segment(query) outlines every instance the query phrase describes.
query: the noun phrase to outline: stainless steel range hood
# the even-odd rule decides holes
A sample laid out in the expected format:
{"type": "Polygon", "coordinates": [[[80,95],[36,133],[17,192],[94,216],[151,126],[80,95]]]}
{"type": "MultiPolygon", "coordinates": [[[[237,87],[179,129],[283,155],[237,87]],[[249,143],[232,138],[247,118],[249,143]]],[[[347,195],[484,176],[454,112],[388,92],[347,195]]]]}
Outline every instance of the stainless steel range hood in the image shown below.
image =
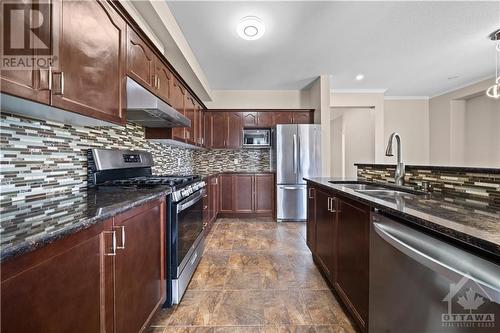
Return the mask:
{"type": "Polygon", "coordinates": [[[129,77],[128,76],[126,85],[127,89],[127,120],[141,125],[145,127],[155,128],[176,127],[191,127],[191,123],[190,119],[184,116],[162,100],[154,95],[129,77]]]}

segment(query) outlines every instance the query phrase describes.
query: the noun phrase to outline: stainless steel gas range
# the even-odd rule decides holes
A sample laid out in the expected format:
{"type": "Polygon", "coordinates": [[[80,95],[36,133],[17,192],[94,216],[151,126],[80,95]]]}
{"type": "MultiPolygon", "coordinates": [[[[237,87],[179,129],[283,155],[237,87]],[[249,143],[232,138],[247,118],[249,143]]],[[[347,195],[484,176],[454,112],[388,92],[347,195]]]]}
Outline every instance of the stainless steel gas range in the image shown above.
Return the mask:
{"type": "Polygon", "coordinates": [[[168,211],[166,225],[166,245],[167,253],[166,257],[167,277],[167,299],[165,303],[166,307],[179,303],[189,283],[192,276],[202,257],[204,248],[203,198],[206,194],[205,183],[199,176],[173,175],[152,175],[153,158],[149,152],[141,151],[90,149],[88,153],[89,185],[100,190],[132,191],[137,188],[163,186],[168,186],[172,189],[172,193],[167,199],[168,211]]]}

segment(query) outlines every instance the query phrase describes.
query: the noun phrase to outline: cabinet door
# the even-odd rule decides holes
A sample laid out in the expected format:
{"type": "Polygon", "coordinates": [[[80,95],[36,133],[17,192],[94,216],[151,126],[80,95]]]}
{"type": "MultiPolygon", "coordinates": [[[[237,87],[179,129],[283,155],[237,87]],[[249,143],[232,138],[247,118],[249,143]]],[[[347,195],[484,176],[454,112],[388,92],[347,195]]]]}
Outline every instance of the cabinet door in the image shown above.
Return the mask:
{"type": "Polygon", "coordinates": [[[164,202],[159,201],[133,210],[116,217],[114,225],[117,233],[118,250],[115,259],[115,312],[116,332],[127,333],[125,332],[135,333],[141,331],[152,313],[162,304],[165,296],[165,264],[164,231],[165,219],[164,202]]]}
{"type": "Polygon", "coordinates": [[[337,266],[335,287],[353,314],[355,318],[362,327],[366,327],[368,316],[369,259],[369,232],[370,220],[369,207],[349,200],[339,200],[339,207],[336,243],[336,248],[337,266]]]}
{"type": "MultiPolygon", "coordinates": [[[[171,106],[179,112],[184,115],[186,114],[185,110],[186,102],[186,91],[182,84],[176,79],[178,78],[173,78],[172,83],[171,90],[171,96],[170,98],[171,106]]],[[[185,141],[186,135],[185,128],[174,127],[176,128],[172,128],[172,135],[173,139],[180,141],[185,141]]]]}
{"type": "Polygon", "coordinates": [[[154,78],[155,66],[155,57],[152,51],[142,38],[141,39],[130,26],[127,26],[127,75],[148,89],[153,90],[155,86],[154,78]]]}
{"type": "Polygon", "coordinates": [[[255,189],[255,213],[265,213],[271,215],[273,214],[275,201],[274,192],[275,189],[274,174],[256,174],[254,179],[255,183],[254,187],[255,189]]]}
{"type": "Polygon", "coordinates": [[[308,111],[304,111],[306,112],[293,112],[293,117],[292,115],[293,123],[296,124],[308,124],[312,123],[312,113],[308,111]]]}
{"type": "Polygon", "coordinates": [[[292,124],[293,122],[292,112],[284,111],[280,111],[278,112],[274,112],[274,123],[275,125],[282,124],[292,124]]]}
{"type": "Polygon", "coordinates": [[[257,113],[258,120],[257,118],[258,127],[263,128],[269,128],[275,126],[274,117],[274,112],[268,111],[262,111],[257,113]]]}
{"type": "Polygon", "coordinates": [[[172,83],[173,75],[164,63],[159,59],[155,57],[155,72],[155,94],[168,103],[170,103],[170,88],[172,87],[172,83]]]}
{"type": "Polygon", "coordinates": [[[1,294],[1,332],[8,333],[31,332],[52,332],[56,333],[71,332],[113,332],[113,257],[106,255],[111,253],[111,219],[78,233],[85,235],[81,237],[76,234],[48,245],[51,249],[44,248],[15,259],[26,262],[26,255],[34,264],[21,272],[5,279],[2,273],[1,294]],[[46,256],[48,250],[50,254],[46,256]]]}
{"type": "Polygon", "coordinates": [[[256,112],[244,112],[242,113],[243,117],[243,123],[244,127],[257,127],[258,125],[258,113],[256,112]]]}
{"type": "Polygon", "coordinates": [[[315,194],[316,189],[308,185],[308,189],[307,196],[308,194],[307,205],[307,215],[306,238],[306,242],[308,246],[312,253],[316,254],[316,213],[315,200],[316,192],[315,194]]]}
{"type": "Polygon", "coordinates": [[[204,147],[208,148],[212,148],[213,146],[213,139],[212,141],[213,135],[213,123],[214,119],[213,117],[213,113],[211,112],[206,111],[205,113],[204,111],[204,147]]]}
{"type": "Polygon", "coordinates": [[[330,211],[330,203],[333,197],[328,193],[316,188],[315,192],[316,196],[315,206],[316,216],[316,257],[325,274],[333,284],[334,274],[334,267],[335,261],[334,252],[336,222],[336,213],[330,211]]]}
{"type": "Polygon", "coordinates": [[[234,212],[239,213],[252,213],[254,209],[254,191],[253,180],[254,176],[250,174],[239,174],[234,176],[234,212]]]}
{"type": "Polygon", "coordinates": [[[204,146],[205,142],[205,126],[204,115],[205,113],[201,106],[197,103],[196,104],[196,112],[198,119],[197,124],[198,122],[198,131],[197,138],[198,136],[197,143],[200,146],[204,146]]]}
{"type": "Polygon", "coordinates": [[[89,1],[53,1],[55,32],[59,42],[59,67],[52,72],[52,79],[51,102],[54,106],[96,118],[121,124],[125,122],[124,114],[125,100],[126,23],[106,0],[93,0],[89,1]]]}
{"type": "Polygon", "coordinates": [[[218,178],[220,178],[220,213],[232,213],[234,210],[234,192],[233,175],[222,175],[218,178]]]}
{"type": "MultiPolygon", "coordinates": [[[[48,68],[40,68],[35,66],[34,68],[25,68],[27,69],[16,68],[13,70],[0,70],[0,77],[1,79],[0,90],[5,93],[46,104],[50,104],[50,93],[48,89],[48,68]]],[[[45,23],[37,29],[37,34],[50,49],[52,46],[52,34],[51,15],[50,8],[46,7],[37,7],[35,0],[28,3],[8,3],[11,9],[25,10],[30,9],[36,9],[42,11],[43,18],[45,23]]],[[[6,60],[9,56],[4,48],[4,45],[11,45],[11,34],[5,32],[4,36],[4,43],[0,43],[0,54],[5,56],[6,60]]],[[[19,22],[18,20],[25,17],[16,15],[11,15],[11,27],[23,27],[25,22],[19,22]]],[[[26,56],[33,57],[37,57],[40,53],[34,49],[26,56]]],[[[30,34],[30,45],[33,45],[34,34],[30,34]]],[[[35,26],[39,25],[35,22],[33,22],[35,26]]],[[[37,19],[34,16],[33,20],[37,19]]]]}
{"type": "Polygon", "coordinates": [[[192,144],[196,144],[196,139],[197,139],[196,135],[198,128],[198,121],[196,111],[196,104],[194,99],[188,92],[187,94],[185,112],[186,110],[186,117],[190,119],[191,121],[191,127],[187,127],[185,128],[185,132],[186,142],[192,144]]]}
{"type": "Polygon", "coordinates": [[[227,120],[225,112],[212,112],[212,126],[211,130],[212,138],[212,143],[211,148],[226,148],[227,133],[228,131],[227,120]]]}
{"type": "Polygon", "coordinates": [[[228,128],[225,148],[230,148],[237,149],[242,147],[243,135],[243,123],[242,114],[239,112],[227,112],[227,130],[228,128]]]}

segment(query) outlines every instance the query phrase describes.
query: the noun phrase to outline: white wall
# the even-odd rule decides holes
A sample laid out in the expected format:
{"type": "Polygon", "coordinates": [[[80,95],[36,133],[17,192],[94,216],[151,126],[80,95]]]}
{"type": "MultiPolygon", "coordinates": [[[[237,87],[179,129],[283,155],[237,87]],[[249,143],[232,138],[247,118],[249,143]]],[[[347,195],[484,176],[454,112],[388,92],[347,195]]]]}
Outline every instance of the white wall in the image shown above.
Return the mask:
{"type": "Polygon", "coordinates": [[[355,178],[357,174],[357,169],[353,164],[359,162],[374,163],[375,159],[375,147],[373,143],[375,136],[375,108],[333,108],[331,114],[331,134],[332,140],[331,149],[332,153],[331,160],[331,176],[336,177],[340,177],[355,178]]]}
{"type": "Polygon", "coordinates": [[[494,100],[484,95],[480,95],[466,100],[465,103],[465,118],[462,125],[464,134],[463,157],[464,164],[470,166],[496,167],[500,167],[500,100],[494,100]]]}
{"type": "Polygon", "coordinates": [[[383,91],[370,93],[362,92],[358,93],[352,92],[339,92],[333,91],[330,95],[330,106],[333,108],[374,108],[374,122],[375,130],[374,139],[370,142],[374,146],[375,156],[375,163],[384,163],[384,153],[385,149],[384,144],[385,139],[384,134],[384,95],[383,91]]]}
{"type": "MultiPolygon", "coordinates": [[[[403,161],[407,164],[429,164],[429,104],[427,99],[414,100],[404,99],[405,100],[386,99],[384,106],[384,133],[385,143],[392,132],[397,132],[401,135],[403,151],[403,161]]],[[[393,163],[396,159],[393,157],[384,157],[386,163],[393,163]]]]}
{"type": "Polygon", "coordinates": [[[453,111],[463,112],[463,102],[459,102],[481,94],[492,84],[493,79],[487,79],[458,89],[430,98],[429,103],[430,155],[430,164],[437,165],[462,165],[461,155],[456,150],[460,143],[460,138],[457,134],[457,130],[452,129],[453,124],[459,122],[459,114],[455,114],[455,120],[452,121],[453,111]]]}

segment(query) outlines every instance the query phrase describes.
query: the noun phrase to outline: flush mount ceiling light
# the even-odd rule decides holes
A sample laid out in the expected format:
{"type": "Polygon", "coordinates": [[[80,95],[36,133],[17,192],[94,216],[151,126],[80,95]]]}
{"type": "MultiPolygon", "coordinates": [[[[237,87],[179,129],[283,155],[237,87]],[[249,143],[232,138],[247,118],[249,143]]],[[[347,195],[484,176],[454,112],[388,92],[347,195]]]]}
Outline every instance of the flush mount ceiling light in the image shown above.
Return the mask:
{"type": "Polygon", "coordinates": [[[356,75],[355,79],[358,81],[360,81],[364,79],[364,75],[363,74],[360,74],[356,75]]]}
{"type": "Polygon", "coordinates": [[[500,99],[500,78],[499,65],[500,59],[499,61],[500,55],[500,29],[497,29],[497,30],[493,32],[489,35],[489,39],[496,43],[496,47],[495,58],[496,65],[495,80],[495,84],[490,87],[486,90],[486,95],[491,98],[498,99],[500,99]]]}
{"type": "Polygon", "coordinates": [[[240,37],[246,40],[256,40],[263,36],[265,32],[265,26],[262,20],[255,16],[247,16],[242,18],[237,26],[237,32],[240,37]]]}

